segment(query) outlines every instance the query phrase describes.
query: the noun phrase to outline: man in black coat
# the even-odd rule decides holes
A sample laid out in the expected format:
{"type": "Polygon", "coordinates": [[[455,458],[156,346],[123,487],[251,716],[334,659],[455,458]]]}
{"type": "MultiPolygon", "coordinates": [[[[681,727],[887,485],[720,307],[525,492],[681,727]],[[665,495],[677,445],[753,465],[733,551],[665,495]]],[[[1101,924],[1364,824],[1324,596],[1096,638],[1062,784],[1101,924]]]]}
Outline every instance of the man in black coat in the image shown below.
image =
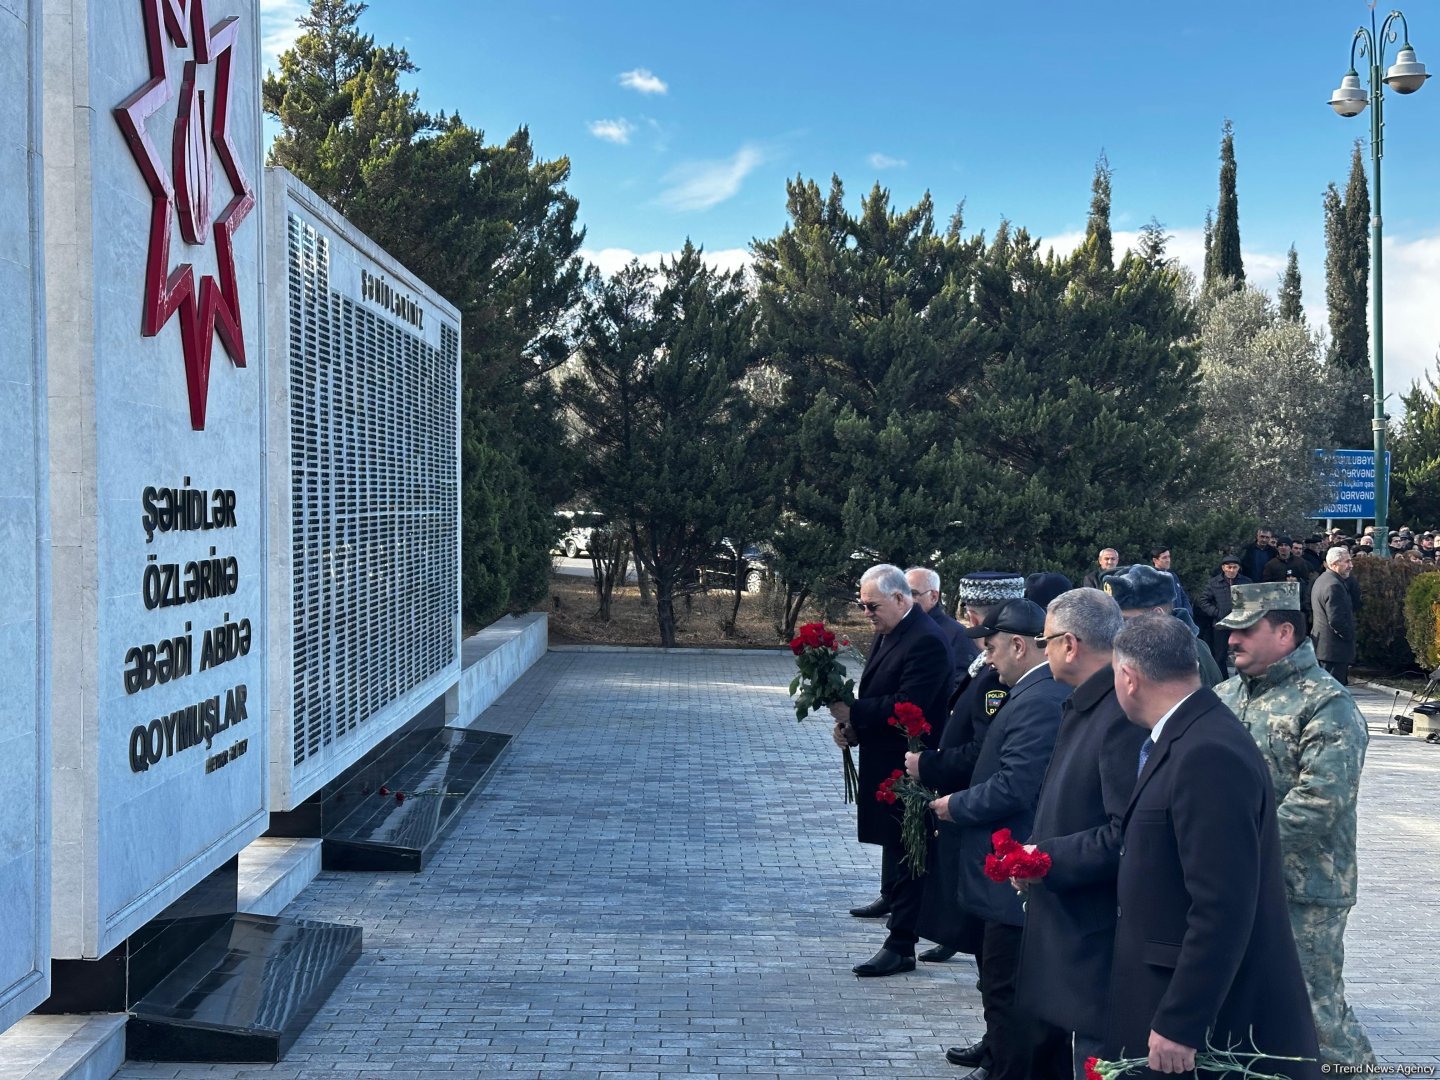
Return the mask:
{"type": "Polygon", "coordinates": [[[882,564],[870,567],[861,578],[859,603],[878,634],[864,668],[854,706],[835,703],[828,707],[836,721],[834,736],[837,744],[859,746],[859,790],[856,801],[859,842],[882,847],[881,899],[865,908],[853,909],[852,914],[881,914],[873,909],[889,907],[888,938],[873,958],[853,968],[857,977],[889,976],[915,968],[916,925],[924,890],[923,881],[910,875],[901,838],[902,804],[885,805],[874,798],[879,786],[895,769],[903,770],[908,741],[902,732],[889,724],[895,705],[904,700],[920,707],[931,726],[930,747],[940,738],[946,717],[951,676],[951,655],[934,623],[912,601],[906,576],[894,565],[882,564]]]}
{"type": "Polygon", "coordinates": [[[1348,671],[1356,656],[1356,620],[1358,588],[1353,588],[1350,580],[1353,563],[1352,557],[1344,547],[1332,547],[1326,557],[1327,570],[1315,582],[1311,590],[1311,606],[1313,614],[1312,636],[1314,640],[1316,657],[1322,667],[1342,685],[1348,685],[1348,671]]]}
{"type": "Polygon", "coordinates": [[[1116,886],[1123,814],[1134,787],[1136,759],[1146,733],[1128,720],[1115,697],[1110,645],[1125,623],[1118,604],[1103,592],[1083,588],[1053,600],[1045,618],[1045,648],[1055,680],[1073,689],[1062,709],[1061,726],[1037,804],[1030,844],[1051,857],[1051,870],[1041,881],[1029,886],[1019,980],[1020,1003],[1047,1025],[1037,1045],[1031,1071],[1037,1077],[1085,1077],[1084,1060],[1104,1054],[1110,970],[1115,934],[1116,886]]]}
{"type": "Polygon", "coordinates": [[[1211,577],[1197,602],[1198,609],[1210,618],[1212,625],[1210,644],[1212,655],[1222,676],[1229,677],[1229,630],[1213,625],[1230,614],[1232,608],[1231,589],[1234,585],[1252,585],[1251,579],[1240,573],[1240,559],[1228,554],[1221,558],[1218,571],[1211,577]]]}
{"type": "Polygon", "coordinates": [[[912,599],[936,625],[946,642],[952,657],[952,679],[950,689],[952,695],[957,689],[961,678],[978,655],[979,651],[957,620],[946,609],[941,598],[941,581],[938,572],[924,567],[912,567],[906,571],[906,578],[909,583],[912,599]]]}
{"type": "Polygon", "coordinates": [[[961,828],[959,894],[960,906],[985,919],[980,973],[981,993],[991,1057],[987,1080],[1017,1080],[1028,1077],[1036,1021],[1016,1006],[1015,991],[1023,913],[1019,897],[1010,886],[990,881],[983,873],[985,857],[993,851],[992,833],[1007,827],[1017,839],[1029,836],[1037,797],[1060,723],[1060,707],[1069,689],[1054,681],[1036,638],[1043,631],[1045,613],[1035,602],[1025,599],[1008,601],[988,621],[966,632],[983,642],[984,654],[1011,692],[987,731],[968,788],[936,799],[930,807],[941,821],[961,828]]]}
{"type": "Polygon", "coordinates": [[[1196,1052],[1208,1046],[1253,1048],[1267,1054],[1310,1058],[1307,1063],[1261,1058],[1256,1070],[1309,1080],[1320,1077],[1315,1026],[1288,914],[1272,780],[1252,737],[1197,676],[1188,632],[1171,618],[1150,616],[1132,620],[1113,642],[1116,699],[1133,722],[1150,732],[1137,757],[1135,788],[1125,812],[1117,892],[1117,924],[1109,1009],[1108,1057],[1148,1056],[1150,1069],[1169,1074],[1194,1069],[1196,1052]]]}

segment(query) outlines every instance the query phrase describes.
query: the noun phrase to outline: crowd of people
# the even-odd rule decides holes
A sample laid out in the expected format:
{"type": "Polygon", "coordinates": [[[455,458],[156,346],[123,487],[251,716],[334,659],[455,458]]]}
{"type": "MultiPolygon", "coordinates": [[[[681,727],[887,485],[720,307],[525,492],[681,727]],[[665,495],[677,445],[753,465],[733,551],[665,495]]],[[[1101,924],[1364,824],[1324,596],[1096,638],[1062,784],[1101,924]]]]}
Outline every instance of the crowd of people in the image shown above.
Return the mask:
{"type": "Polygon", "coordinates": [[[1322,1065],[1373,1066],[1374,1053],[1343,992],[1343,930],[1356,897],[1356,803],[1368,734],[1360,711],[1310,635],[1309,609],[1325,635],[1337,633],[1329,603],[1354,602],[1345,583],[1351,552],[1340,544],[1326,550],[1318,576],[1300,569],[1309,549],[1262,535],[1220,570],[1224,596],[1207,588],[1199,606],[1228,640],[1220,656],[1204,641],[1162,550],[1147,563],[1123,566],[1110,548],[1078,589],[1061,574],[973,573],[960,580],[958,620],[946,611],[934,570],[876,565],[861,576],[859,605],[877,633],[852,705],[833,704],[835,742],[859,748],[858,840],[881,847],[879,897],[850,911],[857,918],[887,918],[887,936],[874,956],[853,968],[859,978],[903,975],[919,961],[944,962],[961,952],[974,957],[985,1028],[944,1054],[973,1080],[1085,1077],[1087,1059],[1139,1058],[1159,1073],[1187,1072],[1216,1047],[1260,1052],[1254,1072],[1318,1078],[1322,1065]],[[865,797],[898,768],[936,794],[926,874],[912,874],[901,840],[901,807],[865,797]],[[995,882],[984,870],[999,829],[1051,860],[1043,878],[995,882]],[[924,751],[913,752],[889,718],[902,700],[921,706],[932,729],[924,751]]]}

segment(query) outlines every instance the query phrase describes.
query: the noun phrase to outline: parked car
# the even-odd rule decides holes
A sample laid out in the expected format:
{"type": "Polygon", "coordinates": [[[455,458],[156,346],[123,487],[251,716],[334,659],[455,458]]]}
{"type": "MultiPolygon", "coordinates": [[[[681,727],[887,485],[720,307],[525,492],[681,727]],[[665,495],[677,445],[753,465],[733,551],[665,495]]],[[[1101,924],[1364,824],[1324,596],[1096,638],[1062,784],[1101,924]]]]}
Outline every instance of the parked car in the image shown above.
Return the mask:
{"type": "MultiPolygon", "coordinates": [[[[722,538],[712,556],[699,566],[702,587],[733,590],[735,579],[735,543],[728,538],[722,538]]],[[[773,576],[774,551],[767,546],[751,543],[744,546],[742,571],[745,593],[758,594],[768,579],[773,576]]]]}
{"type": "Polygon", "coordinates": [[[592,533],[607,523],[604,515],[591,511],[579,511],[561,510],[556,512],[557,521],[561,523],[564,529],[554,546],[554,553],[573,558],[589,553],[592,533]]]}

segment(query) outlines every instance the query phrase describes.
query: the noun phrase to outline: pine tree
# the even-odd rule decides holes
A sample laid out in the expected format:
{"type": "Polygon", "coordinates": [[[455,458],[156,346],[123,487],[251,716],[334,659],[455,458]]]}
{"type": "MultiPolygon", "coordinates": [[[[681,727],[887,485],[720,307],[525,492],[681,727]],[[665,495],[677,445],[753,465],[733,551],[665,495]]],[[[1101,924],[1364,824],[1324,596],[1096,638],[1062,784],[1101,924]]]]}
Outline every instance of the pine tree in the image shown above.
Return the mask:
{"type": "Polygon", "coordinates": [[[1344,404],[1336,435],[1342,448],[1362,449],[1372,445],[1372,395],[1367,308],[1370,261],[1369,230],[1370,205],[1368,187],[1359,142],[1352,151],[1351,171],[1343,198],[1333,183],[1327,186],[1323,201],[1327,250],[1326,261],[1326,294],[1332,343],[1327,360],[1329,382],[1344,404]]]}
{"type": "Polygon", "coordinates": [[[586,452],[585,488],[604,512],[630,525],[635,556],[649,573],[654,590],[661,646],[676,645],[675,601],[693,583],[698,566],[712,552],[727,526],[764,495],[732,468],[734,451],[754,424],[742,381],[755,358],[754,306],[745,293],[742,273],[726,274],[707,267],[700,251],[688,242],[674,261],[663,261],[655,279],[636,261],[610,281],[595,283],[583,316],[584,338],[578,356],[579,370],[565,379],[561,395],[575,417],[586,452]]]}
{"type": "Polygon", "coordinates": [[[1303,324],[1305,320],[1302,305],[1301,277],[1298,264],[1298,255],[1295,247],[1292,243],[1288,253],[1286,269],[1281,277],[1278,301],[1279,318],[1303,324]]]}
{"type": "Polygon", "coordinates": [[[1435,373],[1428,373],[1423,384],[1416,380],[1402,397],[1404,416],[1392,442],[1393,480],[1391,491],[1391,519],[1428,525],[1440,520],[1440,390],[1435,373]]]}
{"type": "Polygon", "coordinates": [[[554,506],[570,494],[572,473],[553,390],[545,375],[568,355],[582,272],[577,202],[565,191],[569,162],[536,160],[527,129],[521,128],[502,145],[486,145],[483,134],[457,117],[421,112],[416,94],[400,88],[400,78],[416,70],[403,49],[378,45],[358,28],[367,5],[341,0],[312,0],[299,37],[263,85],[264,110],[281,125],[269,161],[285,166],[462,312],[462,572],[465,618],[484,623],[507,610],[524,610],[547,589],[554,506]]]}
{"type": "Polygon", "coordinates": [[[1174,237],[1165,231],[1164,225],[1153,216],[1145,225],[1141,226],[1137,240],[1136,254],[1150,267],[1155,268],[1165,264],[1167,260],[1166,253],[1169,241],[1174,237]]]}
{"type": "Polygon", "coordinates": [[[1089,265],[1089,273],[1107,277],[1113,273],[1114,265],[1113,239],[1111,225],[1111,185],[1113,172],[1103,151],[1096,162],[1092,185],[1092,195],[1087,225],[1086,236],[1082,249],[1085,253],[1084,261],[1089,265]]]}
{"type": "Polygon", "coordinates": [[[856,578],[867,562],[915,563],[942,549],[962,509],[947,467],[958,418],[946,397],[951,388],[978,374],[960,340],[966,331],[968,274],[980,245],[959,239],[964,220],[957,212],[946,232],[937,232],[929,194],[908,210],[892,208],[888,191],[876,185],[853,214],[844,205],[844,187],[836,176],[825,195],[813,180],[787,183],[789,222],[778,237],[754,242],[765,351],[785,378],[783,398],[772,419],[777,470],[786,482],[781,526],[774,537],[779,573],[787,585],[786,618],[780,629],[789,635],[806,597],[814,595],[828,605],[853,598],[856,578]]]}
{"type": "Polygon", "coordinates": [[[1219,198],[1213,225],[1213,236],[1207,247],[1204,284],[1208,288],[1216,288],[1227,282],[1233,287],[1243,283],[1245,279],[1240,240],[1238,202],[1236,187],[1237,171],[1234,150],[1233,126],[1227,118],[1223,126],[1220,157],[1219,198]]]}

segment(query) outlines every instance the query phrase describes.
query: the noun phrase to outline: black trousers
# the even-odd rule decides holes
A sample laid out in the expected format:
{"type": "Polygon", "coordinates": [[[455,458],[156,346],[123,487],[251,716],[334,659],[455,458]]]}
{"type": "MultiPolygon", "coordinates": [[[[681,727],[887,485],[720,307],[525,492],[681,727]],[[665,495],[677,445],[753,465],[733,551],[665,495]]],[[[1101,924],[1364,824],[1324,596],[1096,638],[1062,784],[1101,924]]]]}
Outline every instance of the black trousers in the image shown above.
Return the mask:
{"type": "Polygon", "coordinates": [[[884,947],[903,955],[914,955],[916,942],[919,938],[916,929],[924,896],[924,880],[913,877],[908,866],[904,863],[905,853],[903,845],[888,845],[882,845],[881,892],[890,901],[892,910],[887,923],[888,934],[884,947]]]}
{"type": "MultiPolygon", "coordinates": [[[[984,962],[980,970],[981,997],[992,1061],[989,1067],[987,1080],[1028,1080],[1034,1073],[1032,1066],[1037,1051],[1047,1047],[1045,1025],[1017,1005],[1016,999],[1022,932],[1022,928],[987,920],[983,944],[984,962]]],[[[1053,1055],[1046,1055],[1047,1060],[1059,1062],[1053,1055]]]]}
{"type": "Polygon", "coordinates": [[[1338,663],[1322,660],[1319,663],[1321,667],[1329,673],[1343,686],[1348,686],[1348,679],[1349,663],[1338,663]]]}

